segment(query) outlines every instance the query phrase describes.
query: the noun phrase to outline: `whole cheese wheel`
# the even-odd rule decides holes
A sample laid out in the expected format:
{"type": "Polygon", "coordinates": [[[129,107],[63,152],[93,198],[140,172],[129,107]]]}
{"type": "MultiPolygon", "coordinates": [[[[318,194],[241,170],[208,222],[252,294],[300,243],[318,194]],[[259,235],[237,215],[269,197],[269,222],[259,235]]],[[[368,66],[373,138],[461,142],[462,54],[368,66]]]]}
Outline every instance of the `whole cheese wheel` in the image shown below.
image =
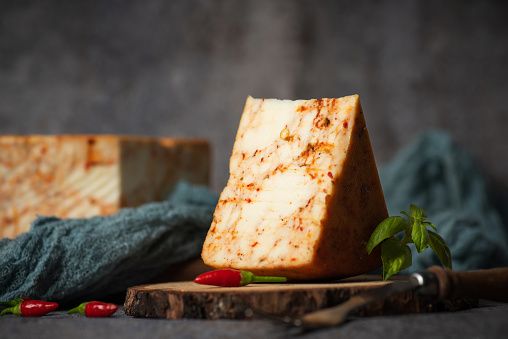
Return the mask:
{"type": "Polygon", "coordinates": [[[80,218],[113,214],[123,207],[134,207],[145,203],[162,200],[169,194],[179,180],[205,185],[209,184],[210,151],[208,141],[199,139],[155,138],[149,137],[104,135],[32,135],[28,136],[0,136],[0,238],[7,237],[12,238],[29,230],[31,224],[37,216],[55,216],[63,218],[80,218]]]}

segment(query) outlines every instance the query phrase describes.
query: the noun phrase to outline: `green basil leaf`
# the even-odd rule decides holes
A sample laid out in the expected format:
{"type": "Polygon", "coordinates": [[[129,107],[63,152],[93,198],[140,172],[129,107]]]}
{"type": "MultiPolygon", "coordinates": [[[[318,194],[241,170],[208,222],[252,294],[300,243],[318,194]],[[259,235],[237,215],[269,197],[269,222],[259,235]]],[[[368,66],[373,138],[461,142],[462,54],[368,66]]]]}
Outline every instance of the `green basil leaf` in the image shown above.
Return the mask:
{"type": "Polygon", "coordinates": [[[409,229],[406,229],[403,237],[401,241],[404,244],[413,243],[412,237],[411,236],[411,232],[412,228],[407,228],[409,229]]]}
{"type": "Polygon", "coordinates": [[[423,225],[427,226],[431,226],[433,229],[437,231],[437,229],[435,225],[431,222],[427,221],[426,221],[422,223],[424,224],[423,225]]]}
{"type": "Polygon", "coordinates": [[[399,213],[405,215],[410,219],[411,219],[411,217],[407,212],[403,211],[402,211],[399,213]]]}
{"type": "Polygon", "coordinates": [[[415,205],[411,204],[410,206],[409,213],[410,214],[412,219],[411,221],[413,222],[418,221],[422,221],[426,219],[427,217],[426,213],[422,209],[415,205]]]}
{"type": "Polygon", "coordinates": [[[427,228],[422,223],[416,222],[413,224],[411,236],[418,252],[419,253],[420,253],[428,246],[429,242],[429,234],[427,228]]]}
{"type": "Polygon", "coordinates": [[[409,268],[412,264],[412,257],[411,250],[408,245],[402,243],[397,237],[392,237],[383,243],[381,250],[381,256],[383,264],[383,280],[386,281],[390,276],[399,272],[404,269],[409,268]]]}
{"type": "Polygon", "coordinates": [[[429,244],[431,248],[437,255],[443,265],[448,269],[452,269],[452,260],[451,253],[445,241],[441,236],[436,233],[432,231],[428,231],[429,235],[429,244]]]}
{"type": "Polygon", "coordinates": [[[409,228],[410,226],[409,222],[405,219],[399,216],[394,216],[386,219],[381,222],[374,231],[369,240],[366,246],[367,252],[370,254],[374,247],[375,247],[384,240],[393,236],[400,232],[405,230],[409,228]]]}

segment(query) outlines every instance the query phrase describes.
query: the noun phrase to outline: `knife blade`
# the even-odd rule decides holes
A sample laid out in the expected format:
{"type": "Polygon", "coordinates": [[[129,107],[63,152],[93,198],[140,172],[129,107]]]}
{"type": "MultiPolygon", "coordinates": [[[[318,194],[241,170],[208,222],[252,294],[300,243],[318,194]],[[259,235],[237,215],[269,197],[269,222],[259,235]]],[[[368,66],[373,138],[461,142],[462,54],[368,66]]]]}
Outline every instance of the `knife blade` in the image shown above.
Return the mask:
{"type": "Polygon", "coordinates": [[[355,310],[380,300],[383,300],[393,295],[411,291],[417,296],[439,300],[457,298],[470,298],[487,299],[495,301],[508,302],[508,268],[501,268],[473,271],[455,271],[444,269],[438,266],[433,266],[426,270],[416,272],[410,275],[408,281],[398,281],[387,284],[379,288],[366,291],[352,297],[345,302],[336,306],[306,314],[293,323],[308,329],[336,326],[344,322],[348,314],[355,310]]]}

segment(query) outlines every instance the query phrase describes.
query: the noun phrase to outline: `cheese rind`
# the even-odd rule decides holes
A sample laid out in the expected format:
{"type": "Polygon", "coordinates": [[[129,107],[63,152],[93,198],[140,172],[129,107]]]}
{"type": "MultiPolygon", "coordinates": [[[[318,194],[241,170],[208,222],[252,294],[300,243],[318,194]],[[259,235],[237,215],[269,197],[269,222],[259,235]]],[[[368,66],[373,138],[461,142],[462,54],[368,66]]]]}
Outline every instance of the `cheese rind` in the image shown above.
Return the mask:
{"type": "Polygon", "coordinates": [[[216,208],[213,221],[203,246],[202,257],[206,265],[218,268],[233,268],[247,270],[260,275],[280,275],[296,280],[341,278],[371,271],[381,265],[378,249],[369,256],[364,247],[375,227],[388,215],[358,95],[337,99],[303,100],[296,101],[248,98],[243,112],[230,161],[230,177],[216,208]]]}
{"type": "Polygon", "coordinates": [[[113,214],[123,207],[134,207],[149,202],[162,200],[169,194],[178,180],[184,180],[193,184],[209,185],[210,151],[208,141],[199,139],[182,139],[103,135],[59,135],[51,136],[34,135],[30,136],[0,136],[0,237],[14,237],[29,230],[31,222],[39,215],[54,216],[65,218],[78,218],[113,214]]]}

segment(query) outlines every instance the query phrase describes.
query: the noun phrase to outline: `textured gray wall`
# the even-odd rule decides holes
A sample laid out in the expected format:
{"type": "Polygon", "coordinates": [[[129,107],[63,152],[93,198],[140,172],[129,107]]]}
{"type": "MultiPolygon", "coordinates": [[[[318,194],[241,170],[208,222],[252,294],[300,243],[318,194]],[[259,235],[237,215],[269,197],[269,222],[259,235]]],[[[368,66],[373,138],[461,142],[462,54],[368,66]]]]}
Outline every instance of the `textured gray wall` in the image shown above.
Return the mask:
{"type": "Polygon", "coordinates": [[[386,161],[420,132],[432,127],[446,130],[474,156],[483,171],[498,184],[508,185],[508,111],[508,1],[272,1],[266,0],[180,1],[71,1],[42,0],[38,1],[1,1],[0,6],[0,134],[59,133],[113,133],[161,136],[204,136],[214,144],[213,188],[219,192],[228,179],[228,162],[246,95],[292,99],[336,97],[357,93],[361,99],[378,164],[386,161]]]}

